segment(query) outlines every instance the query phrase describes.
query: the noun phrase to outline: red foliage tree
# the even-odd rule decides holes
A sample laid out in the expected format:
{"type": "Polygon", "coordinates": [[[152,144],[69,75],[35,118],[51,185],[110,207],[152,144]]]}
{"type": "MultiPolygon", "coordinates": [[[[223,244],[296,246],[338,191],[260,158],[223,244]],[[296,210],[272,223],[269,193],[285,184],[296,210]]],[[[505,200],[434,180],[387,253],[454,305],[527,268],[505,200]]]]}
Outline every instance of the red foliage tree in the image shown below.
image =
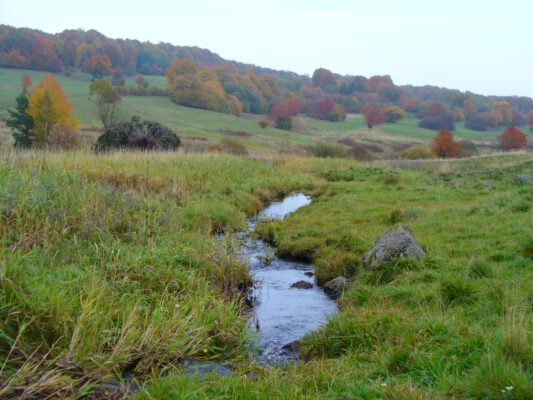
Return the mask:
{"type": "Polygon", "coordinates": [[[528,124],[530,128],[530,130],[533,130],[533,111],[528,114],[528,124]]]}
{"type": "Polygon", "coordinates": [[[505,151],[514,150],[520,150],[526,148],[527,144],[527,136],[517,128],[514,126],[509,126],[498,138],[499,144],[499,148],[505,151]]]}
{"type": "Polygon", "coordinates": [[[459,143],[454,140],[453,134],[449,130],[441,129],[433,140],[433,145],[432,150],[433,154],[440,158],[449,158],[458,157],[461,153],[461,149],[459,143]]]}
{"type": "Polygon", "coordinates": [[[387,117],[386,110],[377,105],[369,104],[362,107],[361,112],[363,115],[369,129],[372,129],[373,126],[381,124],[387,121],[387,117]]]}
{"type": "Polygon", "coordinates": [[[301,101],[296,98],[290,98],[273,108],[271,112],[268,117],[269,119],[274,120],[281,118],[291,117],[296,115],[301,112],[302,106],[301,101]]]}

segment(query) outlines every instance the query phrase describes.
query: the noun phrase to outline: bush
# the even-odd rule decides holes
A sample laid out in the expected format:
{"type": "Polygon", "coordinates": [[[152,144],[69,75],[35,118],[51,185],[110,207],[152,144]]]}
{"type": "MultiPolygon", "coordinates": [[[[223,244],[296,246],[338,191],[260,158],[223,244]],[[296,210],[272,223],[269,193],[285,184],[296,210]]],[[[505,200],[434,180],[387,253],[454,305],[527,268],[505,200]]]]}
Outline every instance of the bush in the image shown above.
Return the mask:
{"type": "Polygon", "coordinates": [[[156,122],[148,121],[141,121],[139,117],[132,117],[130,122],[121,123],[108,129],[99,137],[95,146],[96,151],[108,151],[114,149],[131,149],[154,150],[176,150],[180,145],[180,139],[172,130],[156,122]]]}
{"type": "Polygon", "coordinates": [[[401,153],[400,157],[401,159],[412,160],[435,159],[436,157],[429,148],[418,146],[412,146],[406,150],[401,153]]]}
{"type": "Polygon", "coordinates": [[[220,147],[221,145],[222,152],[229,154],[240,156],[248,156],[248,151],[246,147],[246,146],[234,139],[227,138],[223,138],[220,142],[220,147]]]}
{"type": "Polygon", "coordinates": [[[268,126],[269,125],[267,121],[263,120],[258,123],[259,125],[262,129],[266,129],[268,126]]]}
{"type": "Polygon", "coordinates": [[[464,140],[459,140],[458,143],[460,150],[460,157],[470,157],[474,156],[479,155],[479,152],[476,145],[472,141],[464,140]]]}
{"type": "Polygon", "coordinates": [[[448,278],[441,280],[439,289],[443,302],[448,305],[465,304],[471,303],[475,299],[476,295],[476,291],[474,287],[471,282],[466,281],[463,277],[455,277],[453,278],[448,278]]]}
{"type": "Polygon", "coordinates": [[[69,125],[60,123],[56,123],[53,128],[47,140],[48,146],[54,149],[60,150],[70,150],[79,148],[80,144],[80,138],[78,132],[69,125]]]}
{"type": "Polygon", "coordinates": [[[277,117],[275,123],[275,127],[278,129],[290,131],[292,130],[292,118],[290,117],[277,117]]]}
{"type": "Polygon", "coordinates": [[[338,145],[326,144],[315,144],[317,145],[308,146],[307,149],[310,155],[317,157],[324,158],[342,158],[347,156],[347,152],[346,148],[338,145]]]}

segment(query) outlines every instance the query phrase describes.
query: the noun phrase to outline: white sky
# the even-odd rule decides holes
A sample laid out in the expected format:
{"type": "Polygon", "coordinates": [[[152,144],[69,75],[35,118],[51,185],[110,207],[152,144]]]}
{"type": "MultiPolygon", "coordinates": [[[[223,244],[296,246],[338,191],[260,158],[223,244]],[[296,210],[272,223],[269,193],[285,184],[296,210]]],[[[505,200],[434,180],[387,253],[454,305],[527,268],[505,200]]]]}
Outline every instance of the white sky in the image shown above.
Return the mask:
{"type": "Polygon", "coordinates": [[[168,0],[134,1],[112,0],[0,0],[0,23],[34,28],[53,33],[68,29],[95,29],[110,37],[169,42],[178,45],[194,45],[209,49],[225,58],[277,69],[291,70],[303,74],[311,74],[317,67],[325,67],[342,74],[363,75],[390,74],[397,84],[435,85],[487,94],[533,96],[533,0],[364,0],[271,0],[267,1],[219,0],[172,1],[168,0]]]}

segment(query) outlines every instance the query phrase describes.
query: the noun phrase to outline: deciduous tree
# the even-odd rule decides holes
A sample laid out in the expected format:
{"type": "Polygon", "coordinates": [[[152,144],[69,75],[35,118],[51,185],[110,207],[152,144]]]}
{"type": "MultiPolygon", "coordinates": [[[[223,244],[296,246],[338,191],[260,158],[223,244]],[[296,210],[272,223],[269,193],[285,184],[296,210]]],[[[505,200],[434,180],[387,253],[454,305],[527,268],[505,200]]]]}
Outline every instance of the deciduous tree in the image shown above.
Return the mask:
{"type": "Polygon", "coordinates": [[[533,111],[528,114],[528,122],[529,128],[532,132],[533,130],[533,111]]]}
{"type": "Polygon", "coordinates": [[[499,137],[498,135],[499,148],[504,151],[517,150],[525,149],[527,145],[527,136],[517,128],[513,126],[509,126],[499,137]]]}
{"type": "Polygon", "coordinates": [[[371,129],[375,126],[384,123],[387,119],[387,115],[385,110],[378,105],[374,104],[368,104],[363,107],[361,111],[363,115],[369,129],[371,129]]]}
{"type": "Polygon", "coordinates": [[[106,129],[114,125],[118,122],[119,112],[119,103],[121,99],[120,95],[116,92],[110,83],[105,80],[97,80],[90,84],[90,94],[96,106],[98,116],[104,127],[106,129]]]}
{"type": "Polygon", "coordinates": [[[27,112],[34,120],[34,126],[33,130],[34,138],[34,145],[41,147],[45,146],[48,142],[48,138],[55,124],[60,123],[64,126],[68,126],[75,130],[78,124],[78,120],[72,115],[72,104],[67,100],[66,96],[57,80],[51,74],[46,74],[43,78],[34,88],[32,92],[28,95],[29,101],[27,112]]]}
{"type": "Polygon", "coordinates": [[[500,101],[494,101],[491,108],[491,111],[495,112],[500,114],[501,118],[501,122],[499,122],[503,125],[508,125],[512,123],[512,110],[510,105],[508,101],[502,100],[500,101]]]}
{"type": "Polygon", "coordinates": [[[450,131],[445,129],[441,129],[437,135],[433,140],[433,144],[432,151],[437,157],[442,158],[447,158],[458,157],[461,153],[461,151],[459,143],[455,141],[453,135],[450,131]]]}

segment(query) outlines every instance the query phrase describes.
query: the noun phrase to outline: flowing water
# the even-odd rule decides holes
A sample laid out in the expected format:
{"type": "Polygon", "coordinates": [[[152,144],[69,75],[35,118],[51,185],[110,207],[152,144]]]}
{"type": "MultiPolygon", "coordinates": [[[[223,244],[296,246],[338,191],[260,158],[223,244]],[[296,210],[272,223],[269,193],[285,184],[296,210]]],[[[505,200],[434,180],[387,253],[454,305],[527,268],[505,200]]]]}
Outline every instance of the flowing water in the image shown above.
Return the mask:
{"type": "Polygon", "coordinates": [[[308,204],[312,201],[307,195],[297,194],[286,197],[283,201],[273,203],[261,212],[258,217],[249,220],[249,228],[245,238],[245,243],[242,248],[243,255],[248,263],[255,283],[252,295],[255,305],[252,324],[258,331],[259,360],[264,363],[282,363],[294,358],[294,353],[285,346],[299,339],[306,334],[318,328],[325,323],[328,317],[335,314],[338,310],[336,302],[325,294],[321,288],[316,286],[312,275],[313,269],[312,264],[280,259],[273,255],[271,250],[263,241],[252,239],[251,234],[259,221],[264,220],[282,219],[299,208],[308,204]],[[307,289],[290,288],[292,284],[299,281],[305,281],[313,284],[313,288],[307,289]]]}

